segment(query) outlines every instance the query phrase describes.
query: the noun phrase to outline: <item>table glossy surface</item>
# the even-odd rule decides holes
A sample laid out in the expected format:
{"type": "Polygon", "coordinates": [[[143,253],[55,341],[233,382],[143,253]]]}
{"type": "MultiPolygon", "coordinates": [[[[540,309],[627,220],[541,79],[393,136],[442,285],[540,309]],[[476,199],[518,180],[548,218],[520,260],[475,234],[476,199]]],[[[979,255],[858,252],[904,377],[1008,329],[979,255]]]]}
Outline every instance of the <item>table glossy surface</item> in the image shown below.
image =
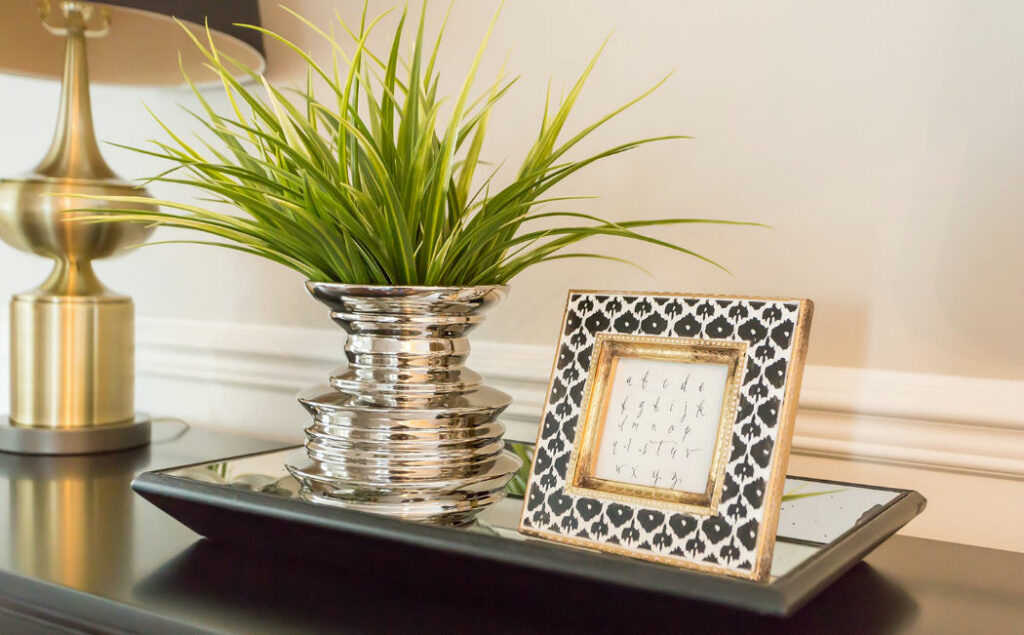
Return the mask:
{"type": "Polygon", "coordinates": [[[608,589],[592,583],[505,567],[496,574],[495,565],[427,553],[410,558],[405,551],[375,550],[350,554],[339,563],[324,563],[205,541],[130,491],[129,482],[139,472],[276,448],[281,444],[197,430],[184,432],[175,424],[156,424],[152,447],[89,457],[34,457],[0,454],[0,632],[53,632],[59,627],[100,631],[173,632],[422,632],[663,631],[667,625],[686,626],[690,632],[748,630],[754,632],[1019,632],[1024,621],[1024,555],[904,537],[891,539],[796,615],[781,621],[651,594],[608,589]]]}

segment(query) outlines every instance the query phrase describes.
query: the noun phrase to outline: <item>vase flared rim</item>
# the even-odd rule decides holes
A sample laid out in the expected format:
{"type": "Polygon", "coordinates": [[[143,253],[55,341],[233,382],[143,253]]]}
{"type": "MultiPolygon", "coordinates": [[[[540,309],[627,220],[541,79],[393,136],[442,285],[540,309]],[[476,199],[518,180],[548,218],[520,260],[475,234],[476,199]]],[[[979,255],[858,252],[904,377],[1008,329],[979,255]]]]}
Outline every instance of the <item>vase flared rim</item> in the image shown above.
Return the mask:
{"type": "Polygon", "coordinates": [[[340,283],[323,283],[307,281],[306,288],[311,295],[334,311],[420,313],[440,313],[461,315],[484,312],[508,295],[508,287],[504,285],[454,286],[369,285],[340,283]]]}
{"type": "Polygon", "coordinates": [[[311,280],[305,282],[307,288],[311,291],[315,288],[328,288],[342,292],[357,292],[362,291],[386,294],[395,294],[407,291],[411,293],[480,290],[500,290],[507,291],[510,286],[501,284],[473,285],[443,285],[439,286],[419,285],[381,285],[346,283],[322,282],[311,280]]]}

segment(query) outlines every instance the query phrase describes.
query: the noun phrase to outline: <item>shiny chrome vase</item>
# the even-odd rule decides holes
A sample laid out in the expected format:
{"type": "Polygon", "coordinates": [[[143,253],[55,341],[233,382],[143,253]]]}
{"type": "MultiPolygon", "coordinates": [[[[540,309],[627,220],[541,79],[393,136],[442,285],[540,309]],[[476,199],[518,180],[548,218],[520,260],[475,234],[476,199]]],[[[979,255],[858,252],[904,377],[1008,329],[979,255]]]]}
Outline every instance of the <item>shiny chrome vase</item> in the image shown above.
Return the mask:
{"type": "Polygon", "coordinates": [[[521,466],[521,460],[503,448],[504,425],[496,419],[511,401],[509,395],[482,385],[480,376],[464,366],[470,349],[467,333],[484,320],[484,314],[507,294],[506,286],[448,287],[390,287],[308,282],[309,293],[329,307],[332,318],[349,334],[345,348],[348,364],[333,373],[329,385],[305,391],[298,399],[312,415],[305,448],[288,458],[287,468],[300,482],[306,499],[420,522],[457,525],[471,522],[482,509],[504,497],[504,487],[521,466]]]}

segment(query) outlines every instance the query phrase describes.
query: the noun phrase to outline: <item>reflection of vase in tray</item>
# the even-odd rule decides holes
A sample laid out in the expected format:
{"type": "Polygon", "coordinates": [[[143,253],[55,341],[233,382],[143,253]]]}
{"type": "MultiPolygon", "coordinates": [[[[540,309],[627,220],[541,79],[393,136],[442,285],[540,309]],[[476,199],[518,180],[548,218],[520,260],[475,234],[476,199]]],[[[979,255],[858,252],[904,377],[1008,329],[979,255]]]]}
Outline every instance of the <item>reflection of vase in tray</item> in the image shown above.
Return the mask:
{"type": "Polygon", "coordinates": [[[458,525],[472,520],[484,507],[504,497],[504,487],[521,465],[520,459],[503,449],[504,426],[495,419],[511,402],[506,394],[482,385],[480,376],[464,367],[470,348],[467,333],[484,319],[483,314],[506,295],[507,287],[497,285],[472,287],[391,287],[309,282],[309,291],[331,309],[331,317],[349,333],[345,348],[349,367],[334,372],[329,385],[303,392],[299,399],[314,417],[306,432],[306,447],[289,458],[286,467],[302,483],[304,496],[310,500],[417,521],[458,525]]]}

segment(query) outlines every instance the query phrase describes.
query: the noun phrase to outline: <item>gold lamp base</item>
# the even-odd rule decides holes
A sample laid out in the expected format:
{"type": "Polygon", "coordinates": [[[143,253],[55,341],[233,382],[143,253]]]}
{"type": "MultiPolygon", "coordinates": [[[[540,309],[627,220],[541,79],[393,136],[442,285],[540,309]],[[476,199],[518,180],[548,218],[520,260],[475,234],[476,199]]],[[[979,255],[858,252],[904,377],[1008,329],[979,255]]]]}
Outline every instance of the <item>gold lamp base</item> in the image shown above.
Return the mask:
{"type": "MultiPolygon", "coordinates": [[[[147,415],[133,412],[134,307],[130,297],[113,294],[100,285],[98,293],[87,295],[54,294],[49,289],[54,286],[68,292],[67,268],[58,264],[52,277],[37,290],[15,295],[11,303],[11,416],[0,423],[0,452],[57,455],[94,453],[120,450],[149,444],[152,423],[147,415]]],[[[80,282],[85,277],[80,269],[75,276],[80,282]]]]}
{"type": "Polygon", "coordinates": [[[0,420],[0,451],[21,454],[60,455],[90,454],[128,449],[149,444],[151,439],[151,419],[147,414],[138,413],[128,422],[119,424],[74,428],[42,428],[20,425],[7,418],[0,420]]]}
{"type": "Polygon", "coordinates": [[[11,302],[11,419],[21,424],[55,429],[88,425],[99,426],[126,422],[133,417],[133,305],[130,297],[109,295],[87,296],[49,295],[43,289],[15,295],[11,302]]]}

